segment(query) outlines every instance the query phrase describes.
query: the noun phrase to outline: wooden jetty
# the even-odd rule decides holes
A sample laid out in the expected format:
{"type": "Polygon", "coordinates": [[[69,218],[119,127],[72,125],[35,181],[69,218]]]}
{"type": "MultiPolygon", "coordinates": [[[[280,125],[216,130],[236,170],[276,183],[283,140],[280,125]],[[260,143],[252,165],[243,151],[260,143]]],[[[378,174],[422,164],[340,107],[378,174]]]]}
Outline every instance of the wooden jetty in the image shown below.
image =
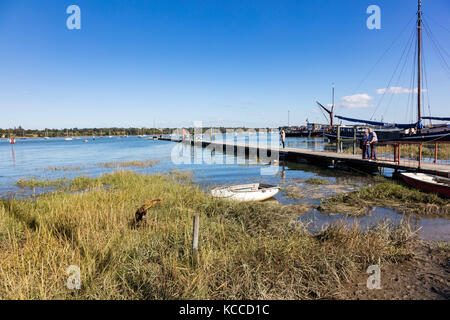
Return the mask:
{"type": "Polygon", "coordinates": [[[239,143],[218,142],[203,140],[187,140],[175,139],[168,137],[161,137],[160,140],[182,143],[186,143],[191,145],[204,148],[208,147],[215,150],[224,152],[229,152],[233,150],[235,154],[246,154],[244,155],[254,154],[259,157],[261,153],[270,157],[273,152],[278,152],[279,158],[285,161],[301,163],[309,163],[314,165],[329,166],[335,167],[344,166],[367,172],[374,172],[381,168],[390,168],[397,171],[400,170],[433,174],[450,178],[450,165],[406,159],[401,159],[393,161],[388,161],[383,159],[377,160],[366,160],[361,158],[361,155],[324,151],[313,151],[305,149],[293,148],[284,148],[269,146],[262,146],[239,143]]]}

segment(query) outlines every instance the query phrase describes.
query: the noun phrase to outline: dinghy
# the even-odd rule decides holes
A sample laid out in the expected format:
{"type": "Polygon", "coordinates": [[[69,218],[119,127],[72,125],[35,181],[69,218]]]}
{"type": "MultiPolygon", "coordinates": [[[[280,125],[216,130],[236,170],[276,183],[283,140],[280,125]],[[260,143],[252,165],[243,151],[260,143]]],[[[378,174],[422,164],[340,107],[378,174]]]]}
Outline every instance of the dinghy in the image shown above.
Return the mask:
{"type": "Polygon", "coordinates": [[[257,183],[258,184],[237,185],[224,188],[216,188],[211,191],[212,196],[218,198],[224,198],[233,200],[246,202],[247,201],[263,201],[271,198],[276,195],[279,191],[279,187],[270,185],[261,184],[257,183]]]}
{"type": "Polygon", "coordinates": [[[450,179],[448,178],[438,176],[429,174],[419,173],[401,173],[402,179],[408,184],[414,187],[425,191],[439,194],[445,197],[450,197],[450,179]]]}

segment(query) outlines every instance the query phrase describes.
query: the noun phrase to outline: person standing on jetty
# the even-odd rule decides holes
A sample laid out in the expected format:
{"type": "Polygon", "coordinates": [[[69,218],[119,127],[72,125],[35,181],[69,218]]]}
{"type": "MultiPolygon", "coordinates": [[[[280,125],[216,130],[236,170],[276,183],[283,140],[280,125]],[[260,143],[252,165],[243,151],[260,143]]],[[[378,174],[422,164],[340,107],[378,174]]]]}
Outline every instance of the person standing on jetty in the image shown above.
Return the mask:
{"type": "Polygon", "coordinates": [[[369,139],[368,137],[370,148],[370,159],[373,160],[377,160],[376,153],[376,146],[378,142],[378,139],[376,134],[371,127],[369,130],[369,139]]]}
{"type": "Polygon", "coordinates": [[[362,159],[370,159],[369,150],[369,144],[368,146],[369,138],[369,134],[368,130],[365,130],[364,135],[361,142],[362,155],[362,159]]]}
{"type": "Polygon", "coordinates": [[[285,139],[286,135],[284,130],[281,130],[280,135],[280,140],[282,144],[283,150],[285,147],[285,139]]]}

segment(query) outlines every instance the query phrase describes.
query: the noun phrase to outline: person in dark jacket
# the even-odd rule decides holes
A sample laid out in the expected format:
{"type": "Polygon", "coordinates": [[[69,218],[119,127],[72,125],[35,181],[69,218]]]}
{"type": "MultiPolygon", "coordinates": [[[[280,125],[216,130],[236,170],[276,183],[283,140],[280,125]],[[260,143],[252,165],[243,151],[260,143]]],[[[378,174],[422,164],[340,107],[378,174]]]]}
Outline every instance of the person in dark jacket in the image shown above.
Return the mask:
{"type": "Polygon", "coordinates": [[[369,151],[369,143],[368,145],[369,139],[369,132],[366,130],[364,133],[364,135],[361,142],[362,156],[363,159],[368,159],[370,158],[369,151]]]}

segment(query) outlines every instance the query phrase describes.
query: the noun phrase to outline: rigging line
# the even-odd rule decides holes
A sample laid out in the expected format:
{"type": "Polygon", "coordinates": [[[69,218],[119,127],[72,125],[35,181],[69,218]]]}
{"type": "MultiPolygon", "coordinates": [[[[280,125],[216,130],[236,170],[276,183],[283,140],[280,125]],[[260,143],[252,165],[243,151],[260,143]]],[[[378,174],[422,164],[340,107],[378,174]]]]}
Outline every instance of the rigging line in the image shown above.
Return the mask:
{"type": "MultiPolygon", "coordinates": [[[[414,87],[416,72],[415,63],[417,56],[417,48],[415,45],[415,49],[414,56],[412,62],[413,63],[411,76],[410,91],[408,95],[407,112],[405,116],[406,122],[408,121],[408,115],[412,116],[411,117],[410,120],[413,121],[414,115],[414,87]],[[411,106],[411,110],[410,112],[410,108],[411,106]]],[[[417,41],[417,34],[415,40],[417,41]]]]}
{"type": "MultiPolygon", "coordinates": [[[[424,77],[422,77],[421,80],[421,92],[417,91],[419,92],[417,93],[421,95],[421,101],[425,102],[425,93],[423,89],[424,87],[424,77]]],[[[425,107],[423,102],[421,106],[422,108],[422,115],[425,114],[425,107]]],[[[424,65],[422,62],[422,74],[424,74],[424,65]]],[[[423,59],[423,47],[422,49],[422,61],[423,59]]]]}
{"type": "Polygon", "coordinates": [[[400,66],[401,62],[402,61],[409,43],[414,36],[415,33],[414,30],[413,31],[409,38],[403,51],[400,59],[390,79],[385,91],[384,92],[371,117],[370,120],[372,120],[379,107],[385,96],[387,92],[390,87],[391,83],[393,79],[394,78],[399,66],[400,66]]]}
{"type": "Polygon", "coordinates": [[[449,57],[450,57],[449,53],[446,50],[440,43],[438,39],[436,37],[432,31],[430,27],[426,21],[424,21],[425,28],[427,29],[427,33],[433,40],[444,53],[449,57]]]}
{"type": "Polygon", "coordinates": [[[449,78],[450,80],[450,66],[448,65],[440,54],[438,50],[438,47],[437,49],[433,43],[433,46],[432,46],[435,52],[435,54],[441,59],[438,59],[440,62],[443,68],[447,73],[447,75],[449,78]]]}
{"type": "Polygon", "coordinates": [[[449,72],[449,77],[450,75],[450,68],[449,64],[448,64],[440,51],[438,46],[431,35],[428,33],[429,31],[427,27],[425,27],[425,29],[427,33],[428,34],[434,49],[436,53],[443,63],[444,69],[447,68],[449,72]]]}
{"type": "Polygon", "coordinates": [[[354,95],[360,88],[377,66],[391,49],[397,41],[403,34],[407,29],[411,23],[415,15],[411,17],[411,18],[399,35],[393,41],[388,48],[380,57],[366,75],[365,75],[356,88],[353,92],[354,95]]]}
{"type": "MultiPolygon", "coordinates": [[[[422,48],[422,52],[423,68],[423,72],[425,80],[426,90],[426,92],[425,90],[427,96],[428,106],[429,116],[431,116],[431,109],[430,104],[431,106],[430,99],[429,87],[428,83],[427,66],[425,57],[425,52],[423,49],[425,48],[422,48]]],[[[431,125],[431,121],[430,119],[430,123],[431,125]]]]}
{"type": "Polygon", "coordinates": [[[319,107],[318,109],[319,109],[326,120],[326,121],[330,121],[329,120],[326,116],[323,110],[321,110],[323,109],[319,107]]]}
{"type": "MultiPolygon", "coordinates": [[[[400,82],[400,78],[402,77],[403,73],[408,62],[408,57],[411,51],[413,45],[415,41],[414,42],[414,37],[415,36],[411,37],[410,43],[407,54],[405,55],[405,59],[402,67],[400,71],[396,82],[395,82],[397,86],[398,86],[400,82]]],[[[395,95],[394,93],[391,93],[390,99],[384,110],[383,115],[387,113],[387,111],[390,106],[395,95]]]]}
{"type": "Polygon", "coordinates": [[[438,22],[431,16],[429,16],[424,13],[423,12],[423,16],[426,16],[427,18],[430,17],[431,21],[432,21],[437,25],[444,29],[445,30],[450,33],[450,29],[449,29],[438,22]]]}

